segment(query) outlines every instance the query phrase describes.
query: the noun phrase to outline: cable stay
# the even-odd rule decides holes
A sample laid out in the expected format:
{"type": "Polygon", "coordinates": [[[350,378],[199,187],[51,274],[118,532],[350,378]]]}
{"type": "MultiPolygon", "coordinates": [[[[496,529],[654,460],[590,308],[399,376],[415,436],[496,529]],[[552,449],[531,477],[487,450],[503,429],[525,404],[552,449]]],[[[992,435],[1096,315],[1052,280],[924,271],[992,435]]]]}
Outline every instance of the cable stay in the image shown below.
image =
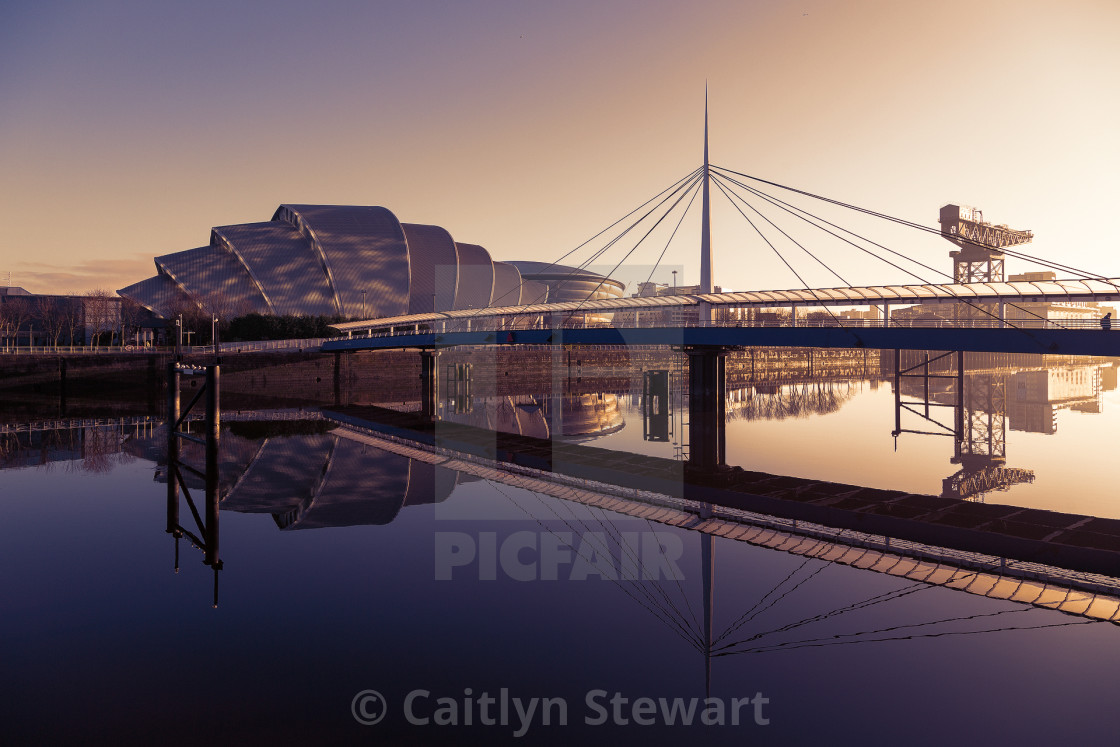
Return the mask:
{"type": "MultiPolygon", "coordinates": [[[[853,285],[831,267],[814,254],[802,244],[798,242],[739,194],[730,189],[724,193],[729,195],[729,200],[733,196],[786,238],[839,280],[846,287],[850,287],[853,285]]],[[[714,175],[718,183],[722,182],[718,174],[714,175]]]]}
{"type": "MultiPolygon", "coordinates": [[[[714,182],[724,195],[740,214],[794,275],[802,285],[812,296],[819,303],[821,299],[805,280],[750,218],[732,198],[725,186],[718,179],[714,182]]],[[[842,322],[826,304],[820,304],[832,318],[838,327],[844,328],[842,322]]],[[[857,336],[849,330],[848,333],[855,337],[857,336]]]]}
{"type": "Polygon", "coordinates": [[[647,277],[646,283],[651,282],[654,274],[660,265],[661,261],[666,253],[682,223],[689,212],[697,196],[701,190],[695,188],[691,197],[680,217],[670,236],[647,277]]]}
{"type": "MultiPolygon", "coordinates": [[[[561,285],[581,273],[592,263],[601,257],[628,234],[677,195],[683,196],[700,181],[702,169],[698,168],[638,207],[577,247],[546,266],[555,267],[559,262],[603,235],[609,230],[652,203],[657,202],[653,206],[580,264],[565,274],[556,284],[561,285]]],[[[457,319],[456,329],[460,329],[471,321],[472,317],[486,315],[488,308],[480,308],[465,316],[457,319]]],[[[671,205],[675,206],[680,200],[679,196],[671,205]]],[[[587,295],[592,296],[593,291],[587,295]]],[[[525,283],[523,279],[521,286],[525,283]]]]}
{"type": "Polygon", "coordinates": [[[961,631],[946,631],[913,635],[894,636],[881,638],[846,640],[818,639],[822,642],[807,642],[783,648],[777,647],[715,653],[712,656],[723,656],[797,650],[801,648],[814,648],[865,643],[912,640],[926,638],[934,638],[1006,632],[1021,630],[1036,630],[1088,624],[1106,624],[1101,620],[1080,620],[1030,626],[1009,626],[977,630],[961,631]]]}
{"type": "MultiPolygon", "coordinates": [[[[699,624],[694,631],[677,605],[669,597],[660,584],[642,584],[639,578],[625,578],[623,573],[619,573],[617,578],[609,579],[628,596],[699,652],[704,652],[703,637],[699,630],[699,624]],[[660,600],[649,590],[651,586],[662,596],[660,600]]],[[[522,489],[534,496],[546,509],[576,535],[580,535],[583,540],[581,547],[585,544],[591,544],[594,551],[613,560],[616,556],[606,539],[606,534],[617,539],[619,561],[630,562],[630,568],[641,569],[640,559],[618,534],[617,530],[607,522],[593,520],[608,532],[597,532],[583,520],[571,513],[571,520],[560,514],[550,501],[546,501],[544,495],[523,486],[522,489]],[[572,524],[573,520],[586,531],[581,532],[572,524]],[[605,539],[602,543],[594,542],[601,536],[605,539]]],[[[486,481],[538,524],[540,528],[561,539],[554,530],[550,529],[496,482],[486,481]]],[[[590,563],[592,559],[579,554],[581,548],[573,548],[580,557],[590,563]]],[[[689,604],[689,610],[694,622],[696,618],[689,604]]]]}
{"type": "MultiPolygon", "coordinates": [[[[702,177],[698,176],[692,183],[685,192],[680,195],[668,209],[653,224],[638,241],[604,277],[606,279],[611,279],[613,275],[622,265],[638,248],[661,223],[676,207],[688,192],[698,186],[702,181],[702,177]]],[[[570,313],[575,314],[592,296],[595,291],[591,291],[570,313]]],[[[601,283],[595,290],[602,286],[602,281],[601,283]]]]}
{"type": "MultiPolygon", "coordinates": [[[[954,292],[950,285],[931,281],[883,257],[868,249],[813,222],[815,220],[825,224],[935,273],[946,277],[955,283],[953,276],[929,266],[913,258],[889,248],[857,233],[829,221],[804,209],[790,204],[723,174],[717,174],[720,178],[744,189],[786,212],[838,239],[866,254],[918,280],[922,283],[942,290],[961,303],[1014,329],[1020,329],[1017,325],[1002,318],[988,309],[954,292]]],[[[1031,310],[1010,302],[1011,307],[1020,310],[1025,314],[1046,321],[1051,321],[1031,310]]],[[[1057,326],[1064,328],[1059,322],[1052,322],[1057,326]]],[[[746,200],[740,195],[736,195],[747,204],[746,200]]]]}
{"type": "MultiPolygon", "coordinates": [[[[702,171],[702,167],[698,167],[688,174],[680,178],[663,190],[595,234],[577,246],[546,265],[545,270],[555,267],[569,257],[582,249],[618,225],[657,200],[661,200],[648,212],[632,224],[622,235],[626,233],[669,199],[686,183],[698,176],[702,171]]],[[[575,270],[582,270],[603,253],[602,248],[590,258],[579,265],[575,270]]],[[[495,303],[511,294],[512,290],[496,299],[493,305],[499,305],[495,303]]],[[[519,291],[526,283],[523,279],[517,290],[519,291]]],[[[577,273],[573,272],[564,277],[568,279],[577,273]]],[[[614,239],[608,247],[619,239],[621,235],[614,239]]]]}
{"type": "MultiPolygon", "coordinates": [[[[858,212],[922,231],[940,236],[942,231],[908,220],[899,218],[844,202],[756,177],[724,167],[718,167],[722,171],[726,171],[739,176],[858,212]]],[[[980,248],[1000,251],[1005,254],[1049,267],[1073,273],[1081,278],[1109,282],[1103,275],[1082,270],[1004,247],[986,243],[963,237],[960,241],[980,248]]]]}

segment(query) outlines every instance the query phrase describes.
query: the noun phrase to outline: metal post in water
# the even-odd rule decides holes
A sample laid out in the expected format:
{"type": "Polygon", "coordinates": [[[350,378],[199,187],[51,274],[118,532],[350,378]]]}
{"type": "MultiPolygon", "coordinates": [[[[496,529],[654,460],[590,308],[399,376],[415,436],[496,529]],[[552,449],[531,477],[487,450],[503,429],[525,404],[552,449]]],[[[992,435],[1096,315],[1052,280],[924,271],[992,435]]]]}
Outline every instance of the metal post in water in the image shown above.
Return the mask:
{"type": "Polygon", "coordinates": [[[901,432],[901,349],[895,349],[894,356],[895,423],[894,435],[897,437],[901,432]]]}
{"type": "Polygon", "coordinates": [[[218,465],[220,419],[219,396],[219,379],[220,367],[216,365],[206,367],[206,476],[205,563],[214,567],[215,571],[220,568],[218,532],[219,470],[218,465]]]}
{"type": "Polygon", "coordinates": [[[179,446],[176,434],[176,424],[180,416],[180,376],[176,362],[172,360],[167,364],[167,468],[167,526],[166,531],[177,535],[179,523],[179,498],[176,468],[178,460],[179,446]]]}

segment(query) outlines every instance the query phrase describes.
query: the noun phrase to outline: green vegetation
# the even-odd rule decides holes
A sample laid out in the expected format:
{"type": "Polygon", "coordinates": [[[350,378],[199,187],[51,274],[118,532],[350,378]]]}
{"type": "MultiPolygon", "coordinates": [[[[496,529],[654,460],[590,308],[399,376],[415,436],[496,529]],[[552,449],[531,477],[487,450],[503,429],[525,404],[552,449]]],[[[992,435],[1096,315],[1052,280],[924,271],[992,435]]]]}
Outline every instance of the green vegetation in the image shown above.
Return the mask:
{"type": "Polygon", "coordinates": [[[294,339],[332,337],[341,335],[338,331],[331,328],[327,325],[343,321],[342,317],[334,316],[298,316],[292,315],[276,316],[251,313],[233,319],[222,325],[222,342],[294,339]]]}

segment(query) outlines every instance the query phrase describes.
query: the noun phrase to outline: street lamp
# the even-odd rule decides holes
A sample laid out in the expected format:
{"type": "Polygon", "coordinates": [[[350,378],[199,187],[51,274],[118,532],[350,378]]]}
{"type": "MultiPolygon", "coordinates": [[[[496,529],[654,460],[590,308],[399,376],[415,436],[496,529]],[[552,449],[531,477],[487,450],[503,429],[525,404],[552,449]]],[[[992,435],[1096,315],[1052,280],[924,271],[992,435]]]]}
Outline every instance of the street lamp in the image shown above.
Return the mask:
{"type": "Polygon", "coordinates": [[[361,290],[362,302],[362,313],[363,319],[368,317],[367,307],[366,304],[367,290],[361,290]]]}

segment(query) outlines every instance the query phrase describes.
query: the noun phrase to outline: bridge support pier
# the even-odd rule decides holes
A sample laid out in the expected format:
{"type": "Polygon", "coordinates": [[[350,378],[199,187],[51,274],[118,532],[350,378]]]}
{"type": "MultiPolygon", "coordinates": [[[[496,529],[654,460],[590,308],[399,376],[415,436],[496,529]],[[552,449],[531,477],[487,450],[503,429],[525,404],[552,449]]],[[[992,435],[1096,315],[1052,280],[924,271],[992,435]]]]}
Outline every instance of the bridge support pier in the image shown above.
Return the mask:
{"type": "Polygon", "coordinates": [[[440,351],[436,350],[421,350],[421,412],[425,419],[432,420],[438,419],[439,392],[439,370],[438,363],[440,351]]]}
{"type": "Polygon", "coordinates": [[[726,409],[725,399],[726,387],[725,369],[727,349],[720,347],[697,347],[685,350],[689,357],[689,424],[688,428],[689,446],[689,466],[696,469],[714,469],[726,463],[725,425],[726,409]]]}

